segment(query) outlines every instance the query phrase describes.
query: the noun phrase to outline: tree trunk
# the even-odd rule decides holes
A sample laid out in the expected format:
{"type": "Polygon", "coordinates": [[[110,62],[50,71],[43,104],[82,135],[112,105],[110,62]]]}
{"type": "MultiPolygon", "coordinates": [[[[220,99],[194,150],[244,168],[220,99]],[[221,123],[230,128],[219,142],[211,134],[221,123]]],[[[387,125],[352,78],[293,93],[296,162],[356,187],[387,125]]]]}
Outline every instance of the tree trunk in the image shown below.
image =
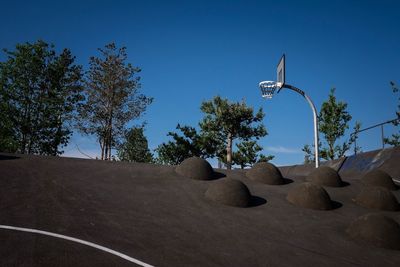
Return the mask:
{"type": "Polygon", "coordinates": [[[105,149],[104,154],[104,158],[102,159],[107,160],[108,152],[108,136],[107,134],[104,138],[104,145],[105,149]]]}
{"type": "Polygon", "coordinates": [[[335,157],[334,147],[334,143],[329,143],[329,153],[328,157],[331,159],[329,160],[333,160],[335,157]]]}
{"type": "Polygon", "coordinates": [[[228,133],[227,142],[227,148],[226,146],[227,154],[227,169],[232,169],[232,134],[230,133],[228,133]]]}
{"type": "Polygon", "coordinates": [[[109,135],[108,140],[109,144],[107,145],[109,145],[108,152],[109,153],[108,156],[108,160],[111,160],[111,156],[112,140],[112,128],[111,128],[112,126],[110,125],[109,135]]]}
{"type": "Polygon", "coordinates": [[[99,141],[101,149],[101,160],[104,160],[104,147],[105,149],[104,144],[104,139],[105,138],[99,140],[99,141]]]}

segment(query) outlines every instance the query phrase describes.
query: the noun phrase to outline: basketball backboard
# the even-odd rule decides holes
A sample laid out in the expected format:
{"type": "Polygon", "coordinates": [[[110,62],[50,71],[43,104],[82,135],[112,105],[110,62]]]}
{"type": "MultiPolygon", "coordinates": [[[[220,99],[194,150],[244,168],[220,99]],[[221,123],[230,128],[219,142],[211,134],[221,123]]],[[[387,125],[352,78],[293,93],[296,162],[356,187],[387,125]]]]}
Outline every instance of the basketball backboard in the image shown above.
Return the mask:
{"type": "Polygon", "coordinates": [[[283,54],[277,66],[277,86],[280,90],[285,83],[285,54],[283,54]]]}

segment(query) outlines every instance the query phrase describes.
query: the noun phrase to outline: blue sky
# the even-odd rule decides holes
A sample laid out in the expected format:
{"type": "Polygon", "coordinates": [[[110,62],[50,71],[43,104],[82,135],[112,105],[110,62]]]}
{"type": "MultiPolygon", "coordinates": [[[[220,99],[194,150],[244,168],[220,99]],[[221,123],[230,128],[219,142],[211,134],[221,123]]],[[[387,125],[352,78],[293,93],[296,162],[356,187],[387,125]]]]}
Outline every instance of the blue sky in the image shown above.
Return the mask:
{"type": "MultiPolygon", "coordinates": [[[[177,123],[195,126],[203,116],[199,108],[202,101],[208,100],[217,94],[236,102],[245,99],[248,104],[257,108],[262,106],[266,114],[264,122],[270,134],[260,141],[265,153],[277,156],[272,162],[278,165],[297,164],[303,161],[302,146],[313,142],[312,113],[306,101],[299,95],[291,91],[284,91],[267,101],[261,98],[258,83],[263,80],[273,80],[276,76],[276,65],[282,54],[286,54],[286,82],[304,90],[312,99],[318,109],[327,98],[330,88],[335,87],[337,98],[348,103],[348,110],[353,117],[351,128],[357,119],[365,127],[394,118],[397,100],[389,85],[389,81],[399,81],[400,67],[400,1],[226,1],[1,1],[0,32],[0,47],[11,49],[18,43],[42,39],[55,45],[57,49],[70,48],[77,59],[77,63],[87,66],[89,57],[97,54],[96,49],[112,41],[128,48],[129,62],[142,68],[142,92],[156,99],[141,119],[147,121],[146,134],[152,149],[168,139],[167,132],[175,129],[177,123]]],[[[91,155],[98,155],[100,151],[94,138],[73,135],[70,146],[65,149],[67,156],[82,156],[75,150],[75,143],[85,152],[91,155]]],[[[360,143],[364,151],[380,148],[380,129],[360,135],[360,143]]],[[[393,126],[387,126],[384,131],[388,134],[395,130],[393,126]]]]}

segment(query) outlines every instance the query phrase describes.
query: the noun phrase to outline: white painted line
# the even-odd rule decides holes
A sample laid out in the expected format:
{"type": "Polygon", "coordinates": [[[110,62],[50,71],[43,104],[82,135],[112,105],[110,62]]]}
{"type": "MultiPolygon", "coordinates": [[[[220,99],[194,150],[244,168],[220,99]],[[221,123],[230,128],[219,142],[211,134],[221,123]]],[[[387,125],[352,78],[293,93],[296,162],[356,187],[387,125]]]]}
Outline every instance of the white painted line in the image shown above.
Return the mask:
{"type": "Polygon", "coordinates": [[[63,235],[45,231],[27,228],[16,227],[12,226],[4,225],[0,225],[1,230],[2,229],[13,230],[18,231],[27,232],[45,235],[63,239],[71,241],[92,247],[106,252],[117,256],[131,262],[144,267],[155,267],[151,265],[150,265],[139,260],[133,258],[121,253],[105,247],[100,245],[95,244],[87,241],[71,237],[63,235]]]}
{"type": "Polygon", "coordinates": [[[395,182],[400,183],[400,180],[394,179],[393,179],[395,182]]]}

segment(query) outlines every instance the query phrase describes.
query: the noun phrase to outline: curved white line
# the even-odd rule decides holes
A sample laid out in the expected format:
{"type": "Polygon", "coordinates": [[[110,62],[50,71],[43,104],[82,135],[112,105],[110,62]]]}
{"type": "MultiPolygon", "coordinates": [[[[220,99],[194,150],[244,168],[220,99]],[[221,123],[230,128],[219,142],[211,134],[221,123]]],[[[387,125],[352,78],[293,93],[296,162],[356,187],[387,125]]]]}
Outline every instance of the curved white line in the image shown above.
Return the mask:
{"type": "Polygon", "coordinates": [[[1,230],[2,229],[13,230],[18,231],[27,232],[45,235],[63,239],[71,241],[92,247],[106,252],[117,256],[131,262],[144,267],[155,267],[153,266],[148,264],[111,249],[108,248],[94,243],[79,239],[63,235],[45,231],[27,228],[16,227],[5,225],[0,225],[1,230]]]}

